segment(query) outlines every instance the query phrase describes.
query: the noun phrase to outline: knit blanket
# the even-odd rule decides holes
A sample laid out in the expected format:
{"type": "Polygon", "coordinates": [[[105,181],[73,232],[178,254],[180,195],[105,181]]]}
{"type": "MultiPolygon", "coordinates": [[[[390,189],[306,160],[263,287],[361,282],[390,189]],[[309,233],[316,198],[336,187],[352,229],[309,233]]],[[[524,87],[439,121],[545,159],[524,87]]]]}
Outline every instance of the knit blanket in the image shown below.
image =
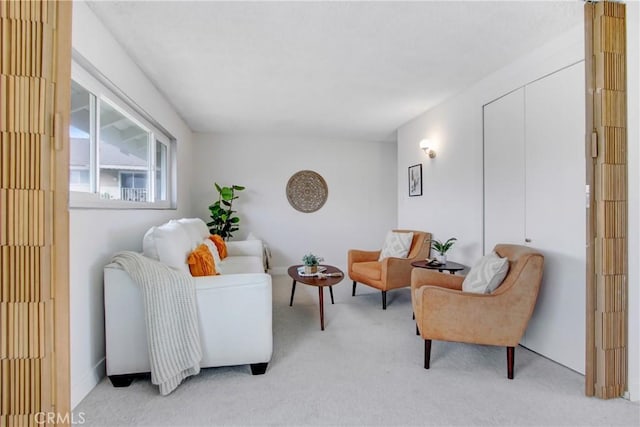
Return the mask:
{"type": "Polygon", "coordinates": [[[195,286],[193,278],[186,273],[173,268],[135,252],[126,251],[118,253],[113,257],[112,262],[117,264],[130,275],[133,280],[139,285],[143,296],[151,371],[152,383],[158,385],[161,394],[166,395],[172,392],[186,377],[199,374],[202,355],[201,343],[199,333],[195,286]]]}

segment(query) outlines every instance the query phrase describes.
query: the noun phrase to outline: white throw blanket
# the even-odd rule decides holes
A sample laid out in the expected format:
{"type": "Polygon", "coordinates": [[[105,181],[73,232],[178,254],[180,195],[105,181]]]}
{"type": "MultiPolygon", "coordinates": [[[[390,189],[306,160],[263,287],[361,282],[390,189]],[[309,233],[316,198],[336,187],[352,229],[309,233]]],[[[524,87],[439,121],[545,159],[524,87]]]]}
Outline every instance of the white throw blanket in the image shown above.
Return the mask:
{"type": "Polygon", "coordinates": [[[199,373],[202,354],[198,325],[198,318],[194,280],[190,275],[137,253],[127,251],[116,254],[111,261],[122,267],[140,287],[144,301],[152,384],[158,384],[161,395],[166,395],[173,391],[185,377],[199,373]]]}

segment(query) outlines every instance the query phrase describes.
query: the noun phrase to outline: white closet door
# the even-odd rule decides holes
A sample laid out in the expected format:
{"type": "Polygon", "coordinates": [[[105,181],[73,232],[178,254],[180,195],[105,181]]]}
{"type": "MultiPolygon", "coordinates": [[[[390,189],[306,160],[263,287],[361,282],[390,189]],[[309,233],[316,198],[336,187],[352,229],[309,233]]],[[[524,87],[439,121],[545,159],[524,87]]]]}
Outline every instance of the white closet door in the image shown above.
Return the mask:
{"type": "Polygon", "coordinates": [[[525,162],[524,143],[524,89],[520,88],[484,106],[484,219],[484,253],[489,253],[497,243],[523,243],[525,214],[524,173],[525,162]]]}
{"type": "Polygon", "coordinates": [[[545,256],[544,276],[536,307],[525,336],[525,345],[531,349],[584,374],[585,344],[586,219],[585,202],[585,100],[584,63],[581,62],[530,84],[525,87],[526,123],[525,127],[526,173],[526,237],[531,240],[530,245],[541,250],[545,256]]]}

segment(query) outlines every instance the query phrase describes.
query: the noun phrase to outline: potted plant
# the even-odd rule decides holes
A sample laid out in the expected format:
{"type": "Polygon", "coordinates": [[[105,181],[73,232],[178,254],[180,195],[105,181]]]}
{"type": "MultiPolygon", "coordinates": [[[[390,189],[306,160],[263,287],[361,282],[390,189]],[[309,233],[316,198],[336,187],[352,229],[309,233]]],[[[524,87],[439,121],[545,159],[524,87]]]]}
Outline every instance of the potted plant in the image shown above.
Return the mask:
{"type": "Polygon", "coordinates": [[[446,264],[447,260],[446,253],[453,245],[458,238],[452,237],[444,242],[434,239],[431,240],[431,244],[433,249],[438,253],[435,257],[436,261],[442,264],[446,264]]]}
{"type": "Polygon", "coordinates": [[[304,270],[305,274],[313,274],[317,273],[320,262],[324,261],[324,259],[315,255],[312,253],[308,253],[303,256],[302,261],[304,265],[304,270]]]}
{"type": "Polygon", "coordinates": [[[246,188],[242,186],[234,185],[230,187],[222,187],[215,183],[214,184],[219,196],[218,201],[209,206],[211,221],[207,223],[211,233],[221,236],[225,241],[232,237],[232,233],[238,230],[240,221],[239,217],[233,215],[236,211],[232,210],[233,201],[239,197],[235,195],[235,191],[241,191],[246,188]]]}

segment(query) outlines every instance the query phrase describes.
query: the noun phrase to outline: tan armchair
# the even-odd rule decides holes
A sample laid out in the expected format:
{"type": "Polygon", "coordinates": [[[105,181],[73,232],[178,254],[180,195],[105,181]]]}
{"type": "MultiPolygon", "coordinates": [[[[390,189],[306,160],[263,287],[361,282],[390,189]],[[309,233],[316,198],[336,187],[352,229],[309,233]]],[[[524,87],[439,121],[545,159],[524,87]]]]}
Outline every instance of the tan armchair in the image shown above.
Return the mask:
{"type": "Polygon", "coordinates": [[[400,258],[388,257],[378,262],[381,250],[367,251],[352,249],[348,251],[348,274],[353,281],[352,296],[355,296],[356,285],[357,281],[382,291],[382,306],[386,311],[386,293],[390,290],[410,286],[412,269],[411,262],[429,257],[431,233],[409,230],[392,230],[396,232],[413,232],[414,234],[407,258],[400,258]]]}
{"type": "Polygon", "coordinates": [[[412,293],[412,301],[418,332],[425,341],[424,360],[424,368],[429,369],[432,340],[463,342],[487,345],[506,346],[507,352],[508,379],[513,379],[514,351],[525,331],[535,305],[542,277],[544,260],[543,255],[528,247],[515,245],[499,244],[494,249],[498,256],[509,258],[509,270],[502,284],[491,294],[466,293],[462,291],[463,276],[457,276],[419,268],[413,270],[411,279],[412,293]]]}

